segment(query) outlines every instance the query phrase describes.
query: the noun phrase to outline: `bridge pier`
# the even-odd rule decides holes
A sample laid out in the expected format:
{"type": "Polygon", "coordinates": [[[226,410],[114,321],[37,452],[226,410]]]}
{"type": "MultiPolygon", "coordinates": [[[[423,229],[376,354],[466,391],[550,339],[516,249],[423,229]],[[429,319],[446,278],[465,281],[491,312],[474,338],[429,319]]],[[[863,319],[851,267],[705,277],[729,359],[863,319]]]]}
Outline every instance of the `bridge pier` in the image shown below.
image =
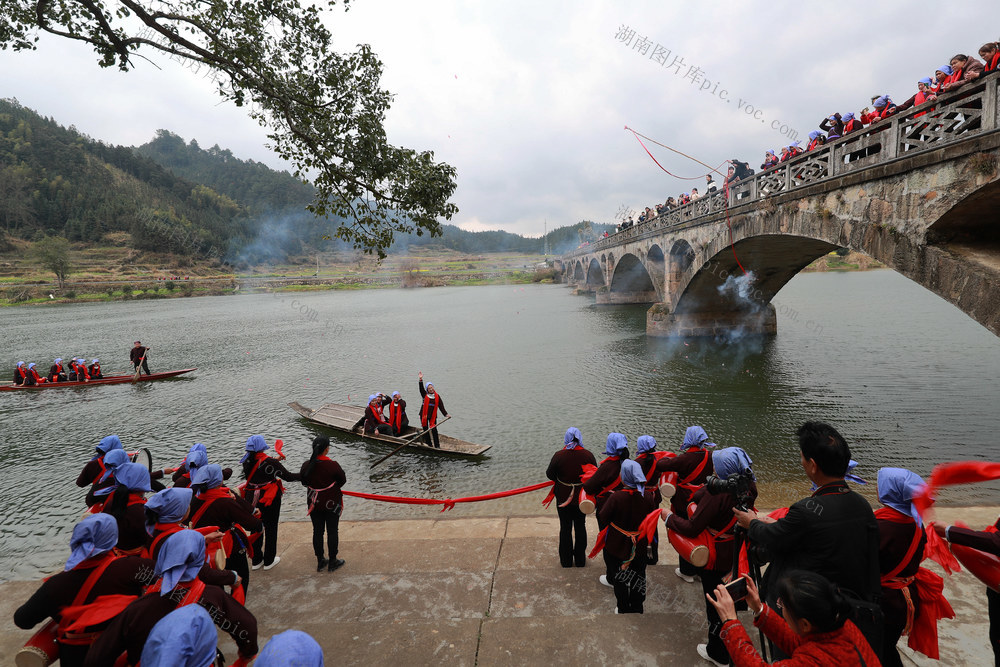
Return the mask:
{"type": "Polygon", "coordinates": [[[648,304],[657,302],[657,296],[655,291],[598,291],[596,295],[596,305],[602,305],[648,304]]]}
{"type": "Polygon", "coordinates": [[[756,312],[736,311],[681,313],[677,314],[669,312],[669,304],[657,303],[647,313],[647,335],[662,337],[731,337],[735,335],[772,335],[776,333],[776,314],[774,306],[769,303],[756,312]]]}

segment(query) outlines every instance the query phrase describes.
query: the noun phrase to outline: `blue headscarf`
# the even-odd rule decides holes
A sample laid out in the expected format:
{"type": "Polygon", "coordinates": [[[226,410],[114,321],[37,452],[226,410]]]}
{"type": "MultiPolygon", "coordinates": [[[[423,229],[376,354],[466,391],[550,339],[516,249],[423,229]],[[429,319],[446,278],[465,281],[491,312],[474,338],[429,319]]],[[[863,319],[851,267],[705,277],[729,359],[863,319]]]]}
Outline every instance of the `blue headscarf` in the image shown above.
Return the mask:
{"type": "Polygon", "coordinates": [[[215,664],[218,635],[213,620],[205,608],[198,604],[190,604],[176,609],[159,620],[148,635],[141,654],[141,664],[145,667],[204,667],[215,664]]]}
{"type": "Polygon", "coordinates": [[[800,143],[802,143],[798,140],[791,142],[788,147],[789,149],[798,148],[800,143]]]}
{"type": "Polygon", "coordinates": [[[123,449],[122,443],[117,435],[110,435],[103,438],[96,447],[98,454],[92,458],[96,459],[114,449],[123,449]]]}
{"type": "Polygon", "coordinates": [[[929,87],[933,85],[933,80],[929,77],[925,77],[919,80],[918,79],[918,84],[921,83],[925,84],[929,87]]]}
{"type": "Polygon", "coordinates": [[[565,449],[573,449],[577,447],[582,447],[582,435],[579,429],[575,427],[571,427],[565,432],[564,441],[565,449]]]}
{"type": "Polygon", "coordinates": [[[108,477],[112,476],[117,469],[122,465],[129,462],[128,454],[122,449],[113,449],[106,454],[103,460],[106,470],[100,478],[101,482],[105,481],[108,477]]]}
{"type": "Polygon", "coordinates": [[[62,362],[64,360],[61,358],[55,358],[54,360],[54,364],[58,364],[62,362]]]}
{"type": "Polygon", "coordinates": [[[194,470],[208,464],[207,453],[204,445],[200,443],[196,443],[189,451],[185,460],[185,468],[190,473],[194,470]]]}
{"type": "Polygon", "coordinates": [[[159,491],[147,500],[145,507],[148,511],[145,527],[148,534],[153,535],[155,523],[178,523],[182,521],[190,508],[193,492],[192,488],[173,487],[159,491]],[[150,513],[156,516],[156,521],[151,522],[150,513]]]}
{"type": "Polygon", "coordinates": [[[36,366],[37,364],[33,362],[32,362],[28,364],[28,369],[30,370],[36,366]]]}
{"type": "Polygon", "coordinates": [[[618,451],[623,449],[627,449],[628,445],[627,437],[620,433],[610,433],[607,438],[605,454],[612,456],[617,455],[618,451]]]}
{"type": "Polygon", "coordinates": [[[775,151],[773,150],[767,150],[766,152],[766,156],[767,155],[775,156],[775,151]]]}
{"type": "Polygon", "coordinates": [[[698,446],[708,448],[717,446],[715,443],[707,442],[708,438],[707,434],[701,426],[695,425],[687,428],[680,450],[684,451],[692,447],[698,446]]]}
{"type": "Polygon", "coordinates": [[[620,477],[622,483],[625,487],[638,489],[639,493],[644,493],[645,488],[646,478],[639,463],[633,460],[627,460],[622,462],[620,477]]]}
{"type": "Polygon", "coordinates": [[[393,391],[391,395],[392,398],[394,398],[401,395],[399,391],[393,391]]]}
{"type": "Polygon", "coordinates": [[[373,394],[368,397],[368,403],[370,404],[376,398],[376,394],[373,394]]]}
{"type": "Polygon", "coordinates": [[[220,464],[209,464],[197,469],[193,475],[191,481],[191,485],[200,485],[204,484],[206,489],[213,489],[223,484],[223,472],[220,464]]]}
{"type": "Polygon", "coordinates": [[[842,121],[846,123],[855,118],[855,113],[853,112],[848,112],[842,116],[842,121]]]}
{"type": "Polygon", "coordinates": [[[66,563],[64,570],[69,571],[85,560],[109,551],[116,546],[118,539],[118,528],[117,521],[110,514],[98,513],[86,517],[74,526],[70,542],[71,554],[66,563]]]}
{"type": "Polygon", "coordinates": [[[252,453],[262,452],[269,448],[262,435],[253,435],[247,440],[245,449],[247,453],[241,458],[240,463],[244,462],[250,457],[252,453]]]}
{"type": "Polygon", "coordinates": [[[882,504],[913,518],[918,526],[922,526],[923,522],[919,512],[912,502],[912,498],[920,492],[925,485],[924,480],[918,475],[906,469],[890,467],[883,467],[878,472],[877,477],[879,500],[882,504]]]}
{"type": "Polygon", "coordinates": [[[892,106],[892,102],[888,95],[883,95],[874,100],[873,105],[876,109],[883,108],[888,106],[892,106]]]}
{"type": "Polygon", "coordinates": [[[322,650],[318,643],[307,633],[296,630],[287,630],[271,638],[258,655],[255,662],[255,667],[324,667],[324,659],[322,650]]]}
{"type": "Polygon", "coordinates": [[[654,438],[649,435],[640,435],[637,440],[637,453],[644,453],[656,450],[657,444],[654,438]]]}
{"type": "Polygon", "coordinates": [[[859,476],[852,474],[851,475],[851,471],[858,466],[858,461],[850,460],[848,465],[847,472],[844,476],[845,480],[852,481],[858,484],[867,484],[867,481],[859,476]]]}
{"type": "Polygon", "coordinates": [[[156,562],[155,571],[156,576],[162,579],[160,595],[164,596],[170,593],[179,582],[186,582],[195,579],[205,563],[206,551],[205,538],[195,530],[185,529],[168,536],[160,549],[156,562]]]}
{"type": "Polygon", "coordinates": [[[936,70],[936,72],[939,71],[949,76],[953,74],[953,70],[950,65],[944,65],[936,70]]]}
{"type": "Polygon", "coordinates": [[[752,461],[746,452],[741,447],[728,447],[712,453],[713,467],[716,475],[723,480],[727,479],[732,475],[737,475],[747,470],[750,470],[752,466],[752,461]]]}
{"type": "Polygon", "coordinates": [[[147,492],[151,491],[150,477],[149,471],[144,465],[129,462],[121,465],[115,470],[115,487],[123,486],[134,492],[147,492]]]}
{"type": "Polygon", "coordinates": [[[810,132],[808,136],[810,140],[814,140],[819,137],[821,133],[815,130],[810,132]]]}
{"type": "Polygon", "coordinates": [[[20,361],[16,364],[18,368],[19,368],[24,365],[25,362],[24,361],[20,361]]]}
{"type": "Polygon", "coordinates": [[[94,364],[95,364],[99,363],[99,359],[97,358],[93,358],[91,363],[94,364]]]}

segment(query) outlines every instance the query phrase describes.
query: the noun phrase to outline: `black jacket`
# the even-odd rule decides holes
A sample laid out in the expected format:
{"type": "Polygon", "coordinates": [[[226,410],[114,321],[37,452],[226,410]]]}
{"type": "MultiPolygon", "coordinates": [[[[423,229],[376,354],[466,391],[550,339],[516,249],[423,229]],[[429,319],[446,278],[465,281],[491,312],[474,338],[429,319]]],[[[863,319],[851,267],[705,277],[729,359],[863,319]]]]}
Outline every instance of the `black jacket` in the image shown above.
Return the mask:
{"type": "Polygon", "coordinates": [[[814,572],[824,576],[836,585],[849,589],[865,600],[876,601],[881,588],[879,570],[879,533],[874,514],[867,500],[849,489],[843,480],[820,487],[813,495],[792,505],[786,517],[770,524],[755,520],[750,525],[748,534],[753,543],[765,547],[771,560],[764,579],[765,597],[770,605],[777,599],[776,584],[785,572],[798,569],[814,572]]]}

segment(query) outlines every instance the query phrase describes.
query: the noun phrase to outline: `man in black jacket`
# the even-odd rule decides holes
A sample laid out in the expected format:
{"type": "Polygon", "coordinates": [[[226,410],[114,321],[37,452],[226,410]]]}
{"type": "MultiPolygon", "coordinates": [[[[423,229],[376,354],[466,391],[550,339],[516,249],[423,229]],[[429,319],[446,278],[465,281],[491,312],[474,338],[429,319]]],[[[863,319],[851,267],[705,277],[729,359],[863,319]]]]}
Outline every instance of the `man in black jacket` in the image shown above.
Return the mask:
{"type": "Polygon", "coordinates": [[[851,455],[846,441],[833,427],[821,422],[806,422],[798,430],[802,464],[806,474],[818,487],[811,497],[795,502],[783,519],[775,520],[758,518],[754,513],[734,510],[740,525],[747,529],[751,543],[765,548],[771,560],[761,588],[769,605],[776,603],[776,584],[784,573],[796,569],[806,570],[821,574],[840,587],[851,590],[864,600],[875,603],[880,590],[878,551],[878,528],[871,506],[862,496],[848,488],[844,478],[851,455]]]}

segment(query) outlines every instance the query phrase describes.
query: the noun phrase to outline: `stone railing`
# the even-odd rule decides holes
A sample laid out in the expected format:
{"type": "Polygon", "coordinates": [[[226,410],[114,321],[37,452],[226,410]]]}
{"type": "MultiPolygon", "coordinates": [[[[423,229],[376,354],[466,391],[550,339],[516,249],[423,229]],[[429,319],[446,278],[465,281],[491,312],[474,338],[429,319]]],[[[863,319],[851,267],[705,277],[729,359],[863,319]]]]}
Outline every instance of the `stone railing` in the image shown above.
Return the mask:
{"type": "Polygon", "coordinates": [[[791,192],[804,186],[835,178],[870,167],[885,164],[1000,129],[1000,107],[998,101],[999,76],[992,74],[978,82],[875,123],[754,175],[730,186],[728,196],[718,191],[687,204],[670,210],[649,221],[641,223],[568,253],[564,257],[580,256],[658,234],[674,228],[691,226],[714,220],[715,214],[770,196],[791,192]]]}

